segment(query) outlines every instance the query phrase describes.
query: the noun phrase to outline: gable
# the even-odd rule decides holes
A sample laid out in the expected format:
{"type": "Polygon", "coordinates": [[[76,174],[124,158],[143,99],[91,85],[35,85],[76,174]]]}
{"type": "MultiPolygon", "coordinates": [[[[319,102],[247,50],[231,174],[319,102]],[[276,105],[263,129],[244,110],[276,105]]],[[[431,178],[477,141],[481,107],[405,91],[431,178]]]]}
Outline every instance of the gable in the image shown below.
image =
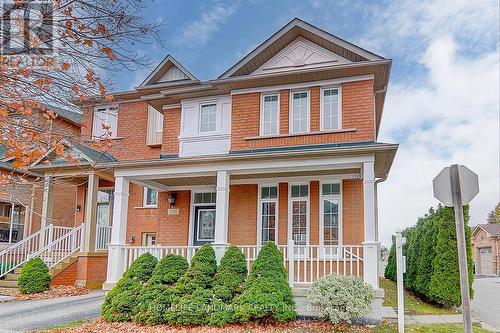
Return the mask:
{"type": "Polygon", "coordinates": [[[311,68],[329,65],[352,63],[353,62],[336,54],[302,37],[297,37],[294,41],[289,44],[255,71],[254,74],[284,71],[296,68],[311,68]]]}
{"type": "Polygon", "coordinates": [[[198,82],[198,80],[186,69],[177,61],[170,55],[167,55],[163,61],[155,68],[141,84],[140,87],[152,85],[160,83],[172,82],[181,81],[189,81],[198,82]]]}

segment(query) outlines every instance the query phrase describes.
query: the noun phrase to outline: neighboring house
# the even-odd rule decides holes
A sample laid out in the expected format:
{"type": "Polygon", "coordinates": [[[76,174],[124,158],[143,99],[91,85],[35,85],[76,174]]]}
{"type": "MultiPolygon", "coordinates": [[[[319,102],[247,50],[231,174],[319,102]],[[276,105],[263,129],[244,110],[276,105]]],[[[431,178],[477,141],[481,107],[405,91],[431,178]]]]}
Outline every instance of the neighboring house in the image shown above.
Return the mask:
{"type": "Polygon", "coordinates": [[[284,254],[291,286],[306,286],[324,274],[360,275],[378,291],[379,244],[377,210],[377,186],[388,176],[398,145],[377,142],[390,72],[391,61],[328,33],[298,19],[294,19],[217,78],[206,81],[199,80],[169,54],[136,89],[114,94],[114,104],[99,103],[83,105],[82,137],[86,142],[97,141],[104,135],[103,123],[111,128],[113,144],[107,153],[100,153],[83,145],[73,148],[83,157],[77,166],[47,157],[51,164],[41,163],[31,169],[46,176],[44,210],[50,220],[50,198],[54,184],[60,176],[79,183],[76,206],[78,211],[68,253],[79,251],[79,259],[53,278],[54,283],[75,282],[79,285],[113,287],[137,256],[150,251],[160,258],[170,252],[191,257],[200,245],[212,242],[219,259],[230,243],[242,249],[250,266],[263,242],[274,241],[284,254]]]}
{"type": "MultiPolygon", "coordinates": [[[[31,171],[26,172],[15,168],[12,164],[12,158],[4,157],[8,150],[7,146],[0,145],[0,175],[4,181],[9,176],[23,175],[23,181],[8,182],[0,188],[0,250],[14,243],[18,242],[27,236],[40,229],[42,209],[43,186],[36,186],[36,179],[42,177],[42,173],[31,171]]],[[[81,129],[82,114],[47,105],[56,115],[55,119],[43,121],[45,126],[49,127],[55,132],[79,138],[81,129]]],[[[65,197],[65,201],[59,200],[55,205],[55,213],[50,223],[60,226],[74,227],[73,205],[68,212],[67,205],[76,199],[76,187],[61,187],[56,190],[56,195],[65,197]]],[[[33,117],[33,122],[37,121],[37,117],[33,117]]]]}
{"type": "Polygon", "coordinates": [[[479,224],[473,228],[471,240],[473,251],[473,258],[475,265],[475,272],[477,275],[496,276],[500,275],[500,224],[479,224]]]}

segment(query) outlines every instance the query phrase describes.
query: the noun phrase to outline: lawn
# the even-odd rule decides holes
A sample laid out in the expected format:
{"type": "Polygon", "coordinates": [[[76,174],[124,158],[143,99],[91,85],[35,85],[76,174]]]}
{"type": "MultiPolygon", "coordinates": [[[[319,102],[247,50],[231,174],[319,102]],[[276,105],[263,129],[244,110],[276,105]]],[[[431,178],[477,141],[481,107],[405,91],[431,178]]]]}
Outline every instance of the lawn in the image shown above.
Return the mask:
{"type": "MultiPolygon", "coordinates": [[[[438,315],[449,314],[456,314],[460,312],[455,309],[442,307],[438,305],[431,304],[421,299],[409,292],[405,290],[404,296],[405,302],[405,313],[412,315],[423,315],[434,314],[438,315]]],[[[388,280],[384,278],[380,278],[380,287],[385,290],[385,297],[384,306],[390,306],[396,308],[397,306],[397,287],[395,282],[388,280]]]]}

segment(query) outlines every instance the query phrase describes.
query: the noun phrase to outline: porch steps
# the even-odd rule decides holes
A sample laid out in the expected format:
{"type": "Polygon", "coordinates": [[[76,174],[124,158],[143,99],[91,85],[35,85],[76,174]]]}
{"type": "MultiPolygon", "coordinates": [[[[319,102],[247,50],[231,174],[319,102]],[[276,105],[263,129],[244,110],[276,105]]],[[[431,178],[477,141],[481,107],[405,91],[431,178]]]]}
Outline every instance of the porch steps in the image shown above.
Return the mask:
{"type": "Polygon", "coordinates": [[[307,298],[307,293],[310,288],[306,285],[301,285],[295,287],[292,289],[296,306],[296,311],[298,316],[304,318],[317,318],[319,315],[317,309],[311,304],[307,298]]]}
{"type": "MultiPolygon", "coordinates": [[[[17,267],[13,273],[6,274],[3,280],[0,280],[0,288],[13,289],[18,289],[17,283],[22,267],[17,267]]],[[[77,255],[72,255],[65,259],[54,267],[48,271],[52,279],[53,278],[60,273],[72,264],[77,261],[78,257],[77,255]]]]}

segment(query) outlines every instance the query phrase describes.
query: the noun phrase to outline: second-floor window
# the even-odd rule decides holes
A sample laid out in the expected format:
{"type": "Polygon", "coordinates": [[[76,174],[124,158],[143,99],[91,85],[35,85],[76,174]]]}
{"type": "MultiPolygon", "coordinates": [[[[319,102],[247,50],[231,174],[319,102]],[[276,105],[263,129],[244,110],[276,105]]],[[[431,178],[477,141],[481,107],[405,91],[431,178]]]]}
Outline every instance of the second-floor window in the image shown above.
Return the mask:
{"type": "Polygon", "coordinates": [[[146,207],[157,207],[158,203],[158,191],[156,190],[145,187],[144,186],[144,191],[143,206],[146,207]]]}
{"type": "Polygon", "coordinates": [[[309,131],[309,95],[308,91],[301,91],[299,92],[293,92],[292,95],[290,122],[291,124],[290,133],[301,133],[309,131]]]}
{"type": "Polygon", "coordinates": [[[212,132],[216,131],[216,124],[217,104],[204,104],[206,105],[201,105],[200,112],[200,132],[203,133],[208,132],[212,132]]]}
{"type": "Polygon", "coordinates": [[[113,106],[107,106],[103,107],[97,107],[94,109],[93,122],[92,137],[100,139],[101,138],[111,137],[114,138],[117,136],[117,108],[113,106]]]}
{"type": "Polygon", "coordinates": [[[321,106],[322,110],[321,121],[321,130],[332,130],[341,128],[340,108],[339,97],[339,88],[330,88],[322,90],[322,96],[321,106]]]}
{"type": "Polygon", "coordinates": [[[279,98],[277,94],[272,94],[270,95],[263,95],[262,98],[261,126],[261,135],[274,135],[279,133],[279,98]]]}

